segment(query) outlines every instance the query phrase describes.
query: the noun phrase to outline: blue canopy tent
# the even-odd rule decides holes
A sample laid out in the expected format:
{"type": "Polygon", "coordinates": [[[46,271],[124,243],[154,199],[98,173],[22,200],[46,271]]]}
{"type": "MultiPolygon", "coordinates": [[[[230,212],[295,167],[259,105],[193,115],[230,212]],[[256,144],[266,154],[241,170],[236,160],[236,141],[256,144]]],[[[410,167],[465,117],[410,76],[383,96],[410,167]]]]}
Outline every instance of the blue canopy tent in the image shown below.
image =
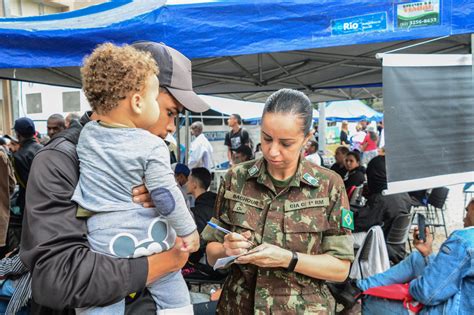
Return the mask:
{"type": "Polygon", "coordinates": [[[403,10],[408,5],[406,1],[336,0],[311,1],[307,0],[194,0],[151,1],[147,0],[120,0],[93,6],[86,9],[65,13],[35,17],[11,18],[0,19],[0,77],[80,88],[80,75],[78,69],[85,55],[91,52],[98,44],[108,41],[121,44],[144,40],[160,41],[176,48],[193,60],[193,77],[195,88],[201,94],[227,95],[237,99],[262,101],[272,92],[284,86],[304,90],[313,101],[374,97],[381,95],[381,63],[373,57],[376,53],[404,46],[430,37],[451,36],[445,39],[409,50],[425,53],[463,51],[469,50],[470,37],[466,35],[474,31],[474,8],[471,0],[430,0],[434,8],[429,8],[432,20],[425,22],[418,20],[411,26],[404,21],[403,10]]]}
{"type": "Polygon", "coordinates": [[[383,118],[383,114],[376,111],[365,104],[359,100],[351,100],[347,101],[339,101],[329,102],[326,106],[326,121],[339,122],[345,121],[352,122],[357,122],[361,120],[374,121],[381,121],[383,118]]]}

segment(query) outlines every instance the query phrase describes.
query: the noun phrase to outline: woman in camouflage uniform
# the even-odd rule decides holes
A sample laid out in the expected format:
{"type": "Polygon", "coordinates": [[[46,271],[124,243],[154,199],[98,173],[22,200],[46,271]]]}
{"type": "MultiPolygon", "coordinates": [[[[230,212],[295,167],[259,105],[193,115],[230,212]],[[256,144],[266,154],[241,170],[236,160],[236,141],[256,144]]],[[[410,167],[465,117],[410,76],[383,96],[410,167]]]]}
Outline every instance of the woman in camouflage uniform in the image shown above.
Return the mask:
{"type": "Polygon", "coordinates": [[[346,279],[353,256],[353,244],[349,229],[353,224],[344,185],[339,175],[329,170],[316,166],[301,158],[301,151],[311,136],[312,108],[310,101],[303,93],[285,88],[271,95],[266,103],[262,118],[261,143],[263,158],[237,165],[228,172],[218,194],[216,209],[221,213],[216,223],[234,233],[226,234],[206,227],[202,236],[210,242],[207,247],[208,260],[213,265],[218,258],[242,254],[231,267],[231,271],[225,283],[218,307],[218,314],[325,314],[331,312],[327,294],[323,287],[325,280],[342,281],[346,279]]]}

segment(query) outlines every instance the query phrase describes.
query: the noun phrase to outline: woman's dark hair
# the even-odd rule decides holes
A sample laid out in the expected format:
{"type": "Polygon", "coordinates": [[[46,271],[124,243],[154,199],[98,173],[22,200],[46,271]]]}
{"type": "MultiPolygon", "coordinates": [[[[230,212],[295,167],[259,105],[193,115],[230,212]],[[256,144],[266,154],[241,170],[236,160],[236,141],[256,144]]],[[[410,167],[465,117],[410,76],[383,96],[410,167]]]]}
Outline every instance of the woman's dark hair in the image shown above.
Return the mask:
{"type": "Polygon", "coordinates": [[[360,163],[360,156],[359,152],[355,151],[350,151],[352,152],[348,152],[346,155],[346,159],[349,156],[353,156],[358,163],[360,163]]]}
{"type": "Polygon", "coordinates": [[[262,116],[262,120],[266,113],[282,113],[295,115],[302,120],[302,130],[305,136],[308,135],[312,127],[312,120],[313,108],[310,100],[305,94],[299,91],[290,89],[281,89],[269,96],[265,104],[264,110],[262,116]]]}

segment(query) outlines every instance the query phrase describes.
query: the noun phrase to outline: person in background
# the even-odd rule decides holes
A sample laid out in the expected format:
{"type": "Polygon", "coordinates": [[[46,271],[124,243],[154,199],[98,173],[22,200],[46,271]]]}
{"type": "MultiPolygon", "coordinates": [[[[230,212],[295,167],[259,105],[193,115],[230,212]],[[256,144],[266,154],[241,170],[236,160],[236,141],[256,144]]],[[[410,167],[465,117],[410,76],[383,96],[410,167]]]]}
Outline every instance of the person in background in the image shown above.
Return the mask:
{"type": "Polygon", "coordinates": [[[10,141],[10,140],[4,137],[0,137],[0,151],[2,151],[6,154],[8,154],[9,153],[9,149],[8,145],[10,141]]]}
{"type": "Polygon", "coordinates": [[[191,201],[188,195],[188,191],[187,190],[186,185],[188,181],[190,170],[186,165],[181,163],[176,163],[174,171],[175,179],[178,184],[178,186],[182,193],[184,198],[185,198],[186,204],[189,210],[191,207],[191,201]]]}
{"type": "Polygon", "coordinates": [[[353,186],[357,187],[362,185],[365,181],[365,168],[360,165],[360,154],[355,151],[351,151],[346,154],[345,161],[345,166],[347,171],[344,177],[344,184],[348,193],[353,186]]]}
{"type": "Polygon", "coordinates": [[[377,122],[377,132],[379,137],[380,137],[384,128],[384,124],[382,119],[381,121],[377,122]]]}
{"type": "MultiPolygon", "coordinates": [[[[411,198],[407,192],[387,195],[383,195],[383,191],[387,189],[387,181],[385,159],[384,151],[382,154],[372,159],[369,163],[366,172],[368,188],[367,203],[365,207],[359,210],[354,219],[355,223],[355,231],[359,232],[364,231],[368,231],[373,225],[381,225],[386,239],[391,229],[394,220],[398,215],[410,213],[412,203],[411,198]]],[[[405,244],[387,244],[387,248],[390,262],[395,265],[405,258],[406,254],[405,244]]]]}
{"type": "Polygon", "coordinates": [[[23,117],[15,120],[14,127],[15,133],[20,145],[20,149],[13,154],[13,164],[17,181],[20,186],[19,191],[19,195],[17,201],[21,215],[24,212],[26,188],[31,167],[35,155],[43,146],[36,141],[34,137],[35,135],[35,123],[29,118],[23,117]]]}
{"type": "Polygon", "coordinates": [[[313,134],[312,138],[317,141],[319,140],[318,137],[319,139],[319,135],[318,124],[317,123],[313,125],[313,134]]]}
{"type": "Polygon", "coordinates": [[[8,140],[10,142],[7,142],[7,146],[9,150],[9,154],[11,155],[16,152],[20,149],[20,145],[18,139],[12,136],[8,135],[4,135],[4,138],[8,140]]]}
{"type": "Polygon", "coordinates": [[[361,152],[361,145],[364,140],[366,136],[365,130],[364,132],[362,128],[362,127],[359,123],[357,126],[356,124],[356,132],[351,138],[351,148],[349,148],[353,151],[356,151],[361,152]]]}
{"type": "Polygon", "coordinates": [[[322,160],[318,152],[318,142],[310,139],[306,145],[305,154],[305,158],[313,164],[320,166],[321,166],[321,160],[322,160]]]}
{"type": "Polygon", "coordinates": [[[190,146],[188,166],[191,169],[198,167],[204,167],[210,171],[214,165],[213,160],[213,150],[212,146],[208,140],[203,133],[203,123],[198,121],[191,124],[190,128],[191,134],[195,137],[190,146]]]}
{"type": "MultiPolygon", "coordinates": [[[[211,173],[204,167],[193,168],[189,176],[186,186],[188,194],[191,194],[195,200],[194,207],[191,207],[191,212],[193,213],[199,234],[201,234],[208,222],[214,215],[214,206],[216,199],[216,193],[208,191],[208,189],[211,183],[212,177],[211,173]]],[[[197,262],[201,259],[205,252],[205,248],[206,242],[201,238],[200,248],[197,252],[190,255],[190,261],[197,262]]]]}
{"type": "Polygon", "coordinates": [[[384,148],[385,144],[385,133],[384,124],[383,120],[379,122],[377,126],[378,134],[378,147],[380,148],[384,148]]]}
{"type": "Polygon", "coordinates": [[[66,128],[65,124],[65,120],[63,116],[59,114],[54,114],[50,116],[49,117],[47,121],[47,134],[50,139],[51,139],[57,134],[66,128]]]}
{"type": "Polygon", "coordinates": [[[16,120],[14,124],[14,128],[20,147],[12,156],[12,163],[17,183],[19,186],[18,196],[14,205],[18,211],[16,214],[10,213],[9,224],[8,238],[7,242],[11,250],[19,246],[22,232],[22,227],[23,215],[25,211],[25,202],[27,186],[33,160],[36,154],[43,146],[36,141],[34,136],[36,132],[34,122],[29,118],[23,117],[16,120]]]}
{"type": "Polygon", "coordinates": [[[255,159],[259,159],[259,158],[263,157],[263,154],[261,150],[261,143],[258,143],[256,146],[255,152],[254,153],[254,157],[255,159]]]}
{"type": "Polygon", "coordinates": [[[360,124],[362,131],[366,132],[367,130],[368,125],[368,121],[365,119],[361,119],[363,120],[360,120],[359,124],[360,124]]]}
{"type": "Polygon", "coordinates": [[[249,161],[253,159],[252,150],[249,146],[243,145],[242,145],[235,151],[234,156],[234,165],[236,165],[244,162],[249,161]]]}
{"type": "MultiPolygon", "coordinates": [[[[409,292],[413,300],[423,304],[423,308],[418,314],[422,315],[427,314],[433,315],[450,314],[473,314],[474,308],[474,300],[472,296],[474,289],[474,199],[471,200],[466,210],[464,221],[464,229],[454,231],[441,246],[438,254],[433,254],[433,238],[427,226],[425,231],[426,241],[419,240],[419,231],[415,228],[413,235],[413,244],[418,251],[413,252],[401,262],[382,273],[350,283],[357,286],[356,294],[374,287],[408,283],[409,287],[409,292]]],[[[362,313],[368,315],[387,314],[388,309],[390,314],[409,314],[402,301],[389,300],[369,296],[363,303],[362,313]]]]}
{"type": "Polygon", "coordinates": [[[349,136],[348,123],[347,121],[343,121],[341,125],[340,140],[340,144],[344,146],[349,146],[350,144],[350,142],[348,136],[349,136]]]}
{"type": "Polygon", "coordinates": [[[234,164],[234,156],[235,152],[240,146],[245,145],[250,147],[250,138],[248,133],[245,129],[241,127],[242,121],[240,115],[236,114],[231,114],[228,120],[228,126],[232,129],[226,134],[224,143],[228,148],[227,156],[230,164],[234,164]]]}
{"type": "Polygon", "coordinates": [[[345,165],[345,159],[348,152],[349,154],[349,149],[345,146],[340,146],[336,149],[335,154],[335,158],[336,162],[332,165],[330,169],[334,171],[340,175],[342,179],[343,178],[347,172],[345,165]]]}
{"type": "Polygon", "coordinates": [[[71,123],[71,121],[75,120],[78,121],[80,120],[80,114],[75,112],[70,112],[65,118],[65,127],[66,129],[70,127],[71,123]]]}
{"type": "Polygon", "coordinates": [[[8,153],[8,149],[5,138],[0,137],[0,258],[4,257],[6,253],[14,249],[7,245],[7,234],[10,218],[10,197],[15,189],[16,181],[12,165],[8,153]]]}
{"type": "Polygon", "coordinates": [[[361,152],[363,152],[362,157],[362,165],[367,166],[371,159],[377,156],[378,152],[377,141],[378,143],[378,138],[377,134],[372,127],[369,127],[366,135],[362,143],[361,144],[361,152]]]}

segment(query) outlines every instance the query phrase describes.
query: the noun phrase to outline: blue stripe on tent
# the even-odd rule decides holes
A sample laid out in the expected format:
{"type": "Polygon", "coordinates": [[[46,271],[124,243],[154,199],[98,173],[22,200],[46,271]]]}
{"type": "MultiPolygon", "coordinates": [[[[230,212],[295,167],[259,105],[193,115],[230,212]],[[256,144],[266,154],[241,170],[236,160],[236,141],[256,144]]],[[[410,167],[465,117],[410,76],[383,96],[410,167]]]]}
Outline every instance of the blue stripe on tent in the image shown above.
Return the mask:
{"type": "Polygon", "coordinates": [[[116,8],[127,4],[133,2],[133,0],[115,0],[103,3],[87,7],[83,9],[77,10],[61,13],[44,15],[40,16],[19,17],[13,18],[0,18],[0,22],[16,22],[39,21],[43,21],[60,20],[77,17],[93,14],[100,12],[112,10],[116,8]]]}
{"type": "Polygon", "coordinates": [[[57,14],[38,18],[0,19],[0,68],[80,66],[84,56],[100,43],[107,41],[118,43],[129,43],[139,40],[149,40],[163,42],[177,49],[190,58],[218,57],[308,49],[417,39],[474,32],[474,7],[471,0],[462,0],[456,1],[440,0],[440,24],[409,29],[398,29],[395,22],[397,4],[392,1],[352,0],[327,0],[321,1],[299,0],[292,1],[282,0],[269,1],[265,0],[236,0],[182,5],[168,5],[137,16],[131,13],[127,16],[117,15],[117,23],[112,23],[108,27],[85,29],[66,29],[51,31],[35,31],[34,26],[30,31],[5,29],[14,21],[29,23],[36,21],[40,23],[55,20],[63,22],[69,18],[91,14],[106,8],[113,12],[113,5],[117,10],[125,2],[119,1],[69,13],[57,14]],[[380,12],[387,12],[387,30],[340,35],[333,35],[331,31],[331,22],[337,19],[354,18],[380,12]]]}

